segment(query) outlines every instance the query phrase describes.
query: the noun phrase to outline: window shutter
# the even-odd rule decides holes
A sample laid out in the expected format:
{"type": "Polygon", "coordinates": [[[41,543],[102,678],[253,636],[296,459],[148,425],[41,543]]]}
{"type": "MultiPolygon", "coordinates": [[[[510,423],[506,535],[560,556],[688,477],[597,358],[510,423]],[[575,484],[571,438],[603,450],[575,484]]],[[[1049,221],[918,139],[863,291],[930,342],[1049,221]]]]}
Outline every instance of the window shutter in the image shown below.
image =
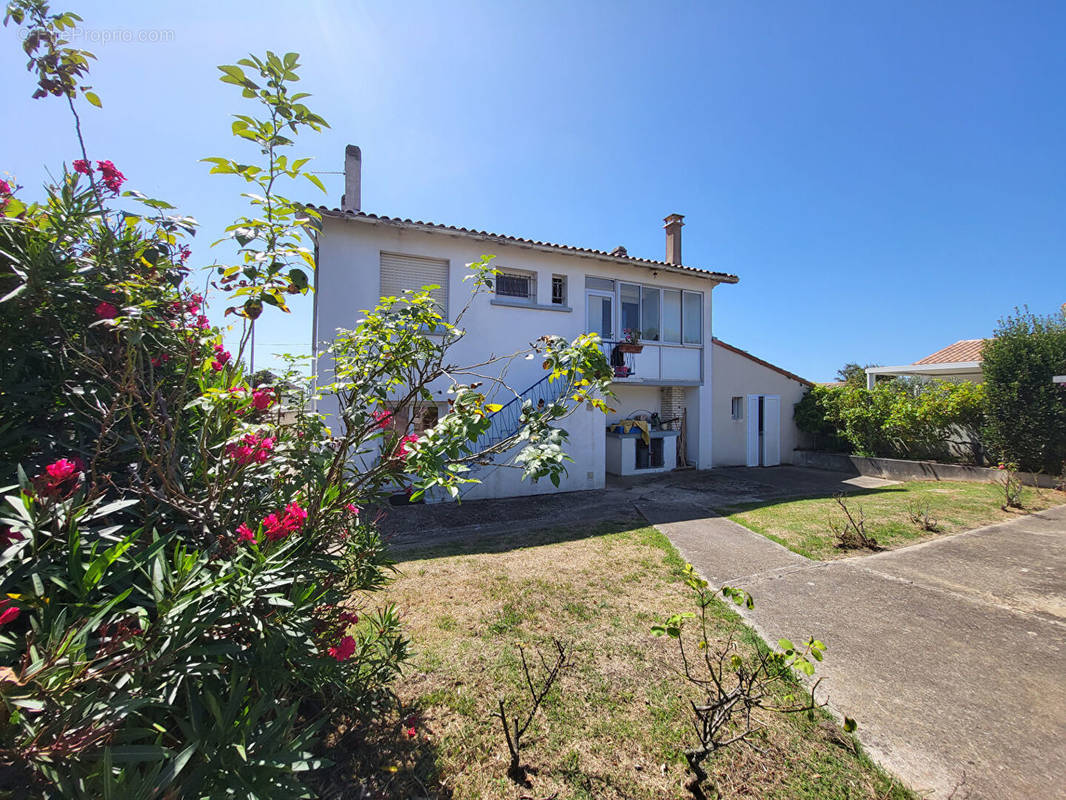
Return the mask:
{"type": "Polygon", "coordinates": [[[405,290],[417,290],[426,285],[435,285],[439,287],[430,292],[431,297],[438,303],[446,319],[448,315],[448,291],[449,265],[447,260],[386,253],[382,252],[380,256],[380,296],[402,296],[405,290]]]}

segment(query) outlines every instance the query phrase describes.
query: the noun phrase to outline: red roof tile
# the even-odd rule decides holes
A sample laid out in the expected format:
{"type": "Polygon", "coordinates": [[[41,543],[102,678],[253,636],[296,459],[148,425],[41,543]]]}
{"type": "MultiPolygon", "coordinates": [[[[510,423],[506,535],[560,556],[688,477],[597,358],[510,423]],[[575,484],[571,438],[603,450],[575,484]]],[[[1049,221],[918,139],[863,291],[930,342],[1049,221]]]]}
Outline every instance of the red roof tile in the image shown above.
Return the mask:
{"type": "Polygon", "coordinates": [[[969,339],[958,341],[914,363],[915,364],[934,364],[968,362],[980,362],[982,358],[981,354],[986,339],[969,339]]]}
{"type": "Polygon", "coordinates": [[[671,271],[676,270],[696,273],[722,283],[736,284],[739,279],[736,275],[693,267],[670,264],[666,262],[618,254],[601,250],[565,245],[488,232],[479,230],[408,219],[394,218],[362,212],[355,212],[321,206],[311,206],[324,216],[339,218],[359,219],[399,226],[471,236],[507,244],[513,244],[558,250],[621,263],[627,263],[671,271]]]}

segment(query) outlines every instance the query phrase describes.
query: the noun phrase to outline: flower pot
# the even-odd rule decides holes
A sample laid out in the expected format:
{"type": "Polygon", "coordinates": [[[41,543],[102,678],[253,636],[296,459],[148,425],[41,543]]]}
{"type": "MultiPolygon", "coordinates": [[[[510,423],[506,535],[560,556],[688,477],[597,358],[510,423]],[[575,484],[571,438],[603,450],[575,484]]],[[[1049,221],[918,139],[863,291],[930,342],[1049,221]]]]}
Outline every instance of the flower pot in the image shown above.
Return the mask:
{"type": "Polygon", "coordinates": [[[623,353],[641,353],[643,349],[643,346],[639,344],[627,343],[619,343],[617,346],[618,350],[623,353]]]}

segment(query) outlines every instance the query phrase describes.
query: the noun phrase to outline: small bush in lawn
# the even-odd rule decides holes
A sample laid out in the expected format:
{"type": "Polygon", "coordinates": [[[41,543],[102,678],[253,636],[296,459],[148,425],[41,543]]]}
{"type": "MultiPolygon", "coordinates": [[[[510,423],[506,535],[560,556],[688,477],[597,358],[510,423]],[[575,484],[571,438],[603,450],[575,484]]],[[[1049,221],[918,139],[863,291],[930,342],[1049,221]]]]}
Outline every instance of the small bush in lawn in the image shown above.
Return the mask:
{"type": "MultiPolygon", "coordinates": [[[[22,187],[0,184],[0,372],[4,377],[0,467],[8,476],[0,525],[0,764],[34,797],[309,797],[323,730],[341,717],[372,718],[389,707],[389,684],[408,653],[396,608],[374,602],[391,569],[379,536],[363,509],[399,489],[453,493],[467,480],[467,464],[526,442],[524,474],[557,479],[564,465],[565,433],[552,424],[585,402],[602,407],[610,371],[594,337],[546,338],[535,347],[564,389],[559,402],[525,410],[523,430],[484,453],[476,449],[493,407],[475,386],[452,385],[452,409],[422,437],[381,424],[391,415],[409,417],[463,332],[441,318],[427,290],[384,301],[353,330],[340,333],[332,349],[336,381],[315,390],[335,399],[335,427],[308,409],[311,389],[294,369],[281,376],[247,375],[242,361],[254,322],[268,305],[286,311],[286,298],[307,292],[313,260],[304,240],[315,216],[278,193],[285,182],[306,177],[303,160],[283,155],[297,133],[326,125],[289,87],[298,77],[298,56],[269,54],[222,67],[223,77],[266,113],[238,117],[235,134],[253,144],[263,164],[214,157],[212,170],[248,182],[252,213],[229,228],[240,263],[217,268],[213,289],[226,294],[244,333],[232,354],[205,315],[205,298],[190,289],[189,240],[197,225],[164,202],[129,191],[122,195],[132,208],[116,209],[126,178],[110,160],[91,160],[85,148],[37,203],[23,198],[22,187]]],[[[101,102],[81,85],[89,56],[62,41],[77,17],[53,13],[39,0],[12,3],[6,21],[26,26],[25,46],[41,95],[101,102]]],[[[472,266],[476,293],[491,285],[488,259],[472,266]]]]}
{"type": "Polygon", "coordinates": [[[922,531],[929,532],[937,532],[940,530],[938,520],[932,515],[928,500],[920,499],[910,504],[908,511],[908,517],[912,523],[922,531]]]}
{"type": "Polygon", "coordinates": [[[1018,465],[1012,462],[1002,462],[997,466],[1000,473],[1000,484],[1002,488],[1004,501],[1002,506],[1003,510],[1022,508],[1023,485],[1018,475],[1018,465]]]}
{"type": "MultiPolygon", "coordinates": [[[[747,745],[758,750],[753,740],[765,727],[758,714],[764,712],[788,714],[805,713],[812,716],[825,702],[820,703],[814,698],[820,681],[815,681],[808,692],[794,680],[794,671],[813,677],[816,662],[823,661],[825,644],[811,636],[801,647],[786,639],[779,640],[777,650],[757,646],[751,655],[744,655],[739,642],[741,623],[737,620],[724,638],[715,638],[717,594],[689,563],[684,570],[684,581],[693,592],[696,610],[677,613],[652,627],[653,634],[675,638],[682,661],[682,676],[699,691],[699,700],[691,702],[690,722],[696,738],[694,745],[682,751],[691,774],[684,786],[696,800],[720,797],[705,767],[706,762],[723,750],[735,745],[747,745]]],[[[726,585],[720,590],[723,597],[752,609],[754,602],[749,593],[726,585]]],[[[852,732],[856,727],[855,721],[845,717],[845,731],[852,732]]]]}

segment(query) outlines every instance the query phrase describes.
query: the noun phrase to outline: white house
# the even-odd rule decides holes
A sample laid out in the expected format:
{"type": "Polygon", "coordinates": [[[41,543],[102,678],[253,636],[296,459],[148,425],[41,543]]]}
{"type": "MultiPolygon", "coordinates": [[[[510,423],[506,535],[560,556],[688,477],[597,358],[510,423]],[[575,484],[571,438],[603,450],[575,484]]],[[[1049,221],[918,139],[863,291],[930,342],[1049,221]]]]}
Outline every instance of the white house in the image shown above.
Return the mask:
{"type": "MultiPolygon", "coordinates": [[[[358,147],[346,148],[344,197],[340,209],[318,208],[323,220],[318,240],[313,332],[315,351],[340,328],[352,328],[364,309],[374,308],[380,297],[432,284],[441,286],[435,297],[451,320],[470,297],[465,265],[491,253],[499,274],[493,294],[477,297],[462,323],[467,335],[453,351],[457,363],[476,363],[489,356],[522,350],[545,333],[572,339],[585,332],[598,332],[615,369],[613,415],[583,408],[565,421],[572,463],[558,490],[549,482],[522,481],[518,470],[501,466],[484,469],[467,499],[602,488],[606,473],[636,474],[666,471],[679,464],[705,470],[717,464],[773,464],[790,461],[795,435],[791,408],[804,381],[729,346],[712,347],[712,291],[720,284],[737,283],[737,276],[684,265],[681,258],[681,214],[666,217],[666,258],[661,261],[631,256],[621,247],[609,252],[525,239],[466,228],[376,215],[361,210],[361,155],[358,147]],[[624,353],[617,346],[625,329],[639,331],[640,353],[624,353]],[[649,421],[648,430],[618,428],[615,424],[636,418],[649,421]],[[733,397],[743,398],[734,418],[733,397]],[[725,379],[719,388],[716,383],[719,370],[725,379]]],[[[506,381],[526,397],[543,390],[544,373],[538,360],[512,362],[506,381]]],[[[430,423],[446,405],[446,385],[437,388],[438,405],[424,409],[412,426],[430,423]]],[[[318,370],[328,374],[329,364],[318,361],[318,370]]]]}

